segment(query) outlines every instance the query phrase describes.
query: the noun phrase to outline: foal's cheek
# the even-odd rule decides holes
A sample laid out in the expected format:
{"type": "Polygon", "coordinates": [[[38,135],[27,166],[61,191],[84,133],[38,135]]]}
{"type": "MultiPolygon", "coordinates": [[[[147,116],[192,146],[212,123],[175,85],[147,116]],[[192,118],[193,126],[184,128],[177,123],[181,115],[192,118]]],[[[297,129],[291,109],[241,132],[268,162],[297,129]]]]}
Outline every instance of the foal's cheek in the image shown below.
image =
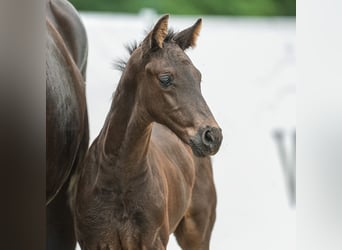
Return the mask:
{"type": "Polygon", "coordinates": [[[170,109],[171,110],[176,108],[180,105],[177,103],[176,96],[175,98],[174,94],[170,93],[164,93],[163,97],[164,101],[164,105],[166,109],[170,109]]]}

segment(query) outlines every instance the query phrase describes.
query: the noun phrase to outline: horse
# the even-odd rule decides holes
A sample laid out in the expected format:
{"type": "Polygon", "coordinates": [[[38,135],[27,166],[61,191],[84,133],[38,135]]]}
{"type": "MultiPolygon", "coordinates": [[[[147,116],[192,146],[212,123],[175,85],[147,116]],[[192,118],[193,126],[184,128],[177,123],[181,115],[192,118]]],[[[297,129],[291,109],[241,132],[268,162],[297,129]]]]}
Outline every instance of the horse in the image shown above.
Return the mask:
{"type": "Polygon", "coordinates": [[[125,65],[108,114],[103,127],[87,152],[83,164],[80,164],[75,176],[72,199],[72,208],[74,216],[77,239],[83,250],[114,249],[159,249],[166,249],[170,234],[174,233],[179,244],[183,249],[208,250],[212,230],[216,216],[216,194],[210,155],[215,154],[219,149],[223,137],[220,129],[202,95],[200,87],[201,74],[184,51],[190,47],[194,47],[201,28],[202,19],[198,19],[194,25],[180,32],[176,33],[168,29],[169,15],[164,15],[159,20],[141,43],[131,48],[130,58],[125,65]]]}
{"type": "Polygon", "coordinates": [[[46,24],[47,30],[46,51],[46,172],[47,249],[52,250],[75,250],[76,242],[72,215],[69,204],[68,192],[70,179],[77,165],[84,157],[88,147],[89,134],[85,90],[85,84],[88,46],[85,29],[75,8],[68,2],[64,0],[46,0],[46,24]]]}

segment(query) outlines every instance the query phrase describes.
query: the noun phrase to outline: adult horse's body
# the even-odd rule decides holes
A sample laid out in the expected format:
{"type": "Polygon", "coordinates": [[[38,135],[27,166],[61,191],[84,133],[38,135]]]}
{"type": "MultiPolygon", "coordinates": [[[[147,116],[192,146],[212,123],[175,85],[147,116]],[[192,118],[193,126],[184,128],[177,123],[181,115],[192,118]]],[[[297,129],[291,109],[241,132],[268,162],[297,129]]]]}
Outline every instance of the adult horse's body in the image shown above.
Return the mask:
{"type": "Polygon", "coordinates": [[[68,189],[70,177],[76,166],[83,158],[88,146],[88,123],[85,93],[85,77],[87,57],[87,39],[85,30],[76,11],[70,3],[64,0],[46,0],[46,21],[47,27],[46,50],[46,147],[47,151],[46,160],[47,167],[46,174],[47,231],[47,249],[75,249],[76,243],[72,216],[68,202],[68,189]]]}
{"type": "Polygon", "coordinates": [[[80,165],[74,187],[73,208],[77,237],[82,249],[87,250],[110,249],[133,250],[144,249],[148,250],[165,249],[171,233],[175,233],[177,239],[182,248],[195,250],[208,249],[211,232],[215,220],[216,196],[209,154],[216,154],[222,141],[222,134],[206,103],[201,94],[200,87],[201,76],[183,50],[194,46],[201,27],[201,19],[188,29],[176,34],[167,31],[168,16],[164,16],[158,22],[139,47],[132,49],[131,56],[124,69],[104,126],[88,151],[84,163],[80,165]]]}

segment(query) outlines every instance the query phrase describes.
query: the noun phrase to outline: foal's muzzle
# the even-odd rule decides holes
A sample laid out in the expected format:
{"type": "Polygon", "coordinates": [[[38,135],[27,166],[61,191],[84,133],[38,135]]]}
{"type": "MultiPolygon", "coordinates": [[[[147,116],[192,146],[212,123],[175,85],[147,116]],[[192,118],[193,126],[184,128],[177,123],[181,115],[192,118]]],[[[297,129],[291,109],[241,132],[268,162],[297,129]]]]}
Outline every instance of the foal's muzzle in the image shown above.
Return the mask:
{"type": "Polygon", "coordinates": [[[202,128],[198,131],[197,135],[190,139],[190,145],[193,151],[193,153],[197,156],[202,157],[215,154],[219,150],[222,140],[223,136],[222,135],[221,129],[217,127],[212,127],[206,126],[208,127],[202,128]]]}

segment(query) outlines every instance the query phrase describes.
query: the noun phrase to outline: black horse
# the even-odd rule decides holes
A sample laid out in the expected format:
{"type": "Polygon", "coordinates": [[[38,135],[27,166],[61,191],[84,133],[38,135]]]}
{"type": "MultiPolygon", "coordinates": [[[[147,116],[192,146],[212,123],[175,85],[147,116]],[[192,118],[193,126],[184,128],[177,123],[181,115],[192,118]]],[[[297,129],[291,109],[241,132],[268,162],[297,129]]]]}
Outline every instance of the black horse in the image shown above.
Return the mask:
{"type": "Polygon", "coordinates": [[[46,22],[47,28],[46,51],[46,159],[47,166],[46,175],[47,232],[47,249],[74,250],[76,245],[73,221],[68,201],[68,189],[71,177],[76,167],[82,160],[88,147],[89,135],[85,90],[85,77],[87,61],[87,53],[88,47],[85,29],[75,8],[65,0],[46,0],[46,22]]]}

